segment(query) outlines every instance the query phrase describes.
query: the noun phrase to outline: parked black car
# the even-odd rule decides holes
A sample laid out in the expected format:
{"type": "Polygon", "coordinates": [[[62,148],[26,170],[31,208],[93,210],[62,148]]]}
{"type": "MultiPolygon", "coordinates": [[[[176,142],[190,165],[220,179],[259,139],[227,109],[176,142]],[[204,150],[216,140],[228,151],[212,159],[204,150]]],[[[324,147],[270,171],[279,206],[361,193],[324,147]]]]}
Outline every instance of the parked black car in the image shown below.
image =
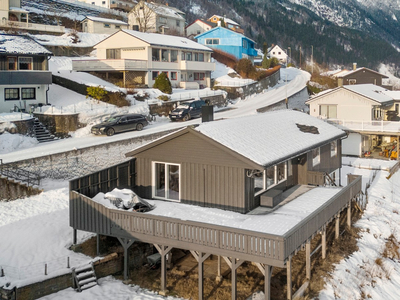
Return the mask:
{"type": "Polygon", "coordinates": [[[92,126],[91,133],[96,134],[105,134],[111,137],[115,133],[133,130],[135,129],[139,131],[143,129],[143,127],[148,125],[148,122],[145,116],[140,114],[127,114],[123,115],[118,115],[110,117],[108,120],[99,124],[92,126]]]}
{"type": "Polygon", "coordinates": [[[169,118],[173,121],[177,120],[181,120],[186,121],[192,118],[201,117],[201,113],[202,111],[201,107],[207,104],[202,100],[192,100],[180,104],[180,105],[169,114],[169,118]]]}

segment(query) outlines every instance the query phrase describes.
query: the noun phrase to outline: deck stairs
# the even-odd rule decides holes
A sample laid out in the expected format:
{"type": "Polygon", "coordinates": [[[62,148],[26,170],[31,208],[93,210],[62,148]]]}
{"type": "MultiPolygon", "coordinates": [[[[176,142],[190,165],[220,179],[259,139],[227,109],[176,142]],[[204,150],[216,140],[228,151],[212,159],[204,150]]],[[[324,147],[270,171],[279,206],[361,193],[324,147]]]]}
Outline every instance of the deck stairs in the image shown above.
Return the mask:
{"type": "Polygon", "coordinates": [[[50,134],[50,133],[44,125],[36,118],[34,122],[34,135],[39,142],[40,143],[52,141],[54,140],[54,135],[50,134]]]}
{"type": "Polygon", "coordinates": [[[98,285],[97,280],[93,264],[88,264],[88,265],[81,267],[72,269],[72,273],[73,279],[75,286],[76,291],[81,292],[92,287],[98,285]]]}

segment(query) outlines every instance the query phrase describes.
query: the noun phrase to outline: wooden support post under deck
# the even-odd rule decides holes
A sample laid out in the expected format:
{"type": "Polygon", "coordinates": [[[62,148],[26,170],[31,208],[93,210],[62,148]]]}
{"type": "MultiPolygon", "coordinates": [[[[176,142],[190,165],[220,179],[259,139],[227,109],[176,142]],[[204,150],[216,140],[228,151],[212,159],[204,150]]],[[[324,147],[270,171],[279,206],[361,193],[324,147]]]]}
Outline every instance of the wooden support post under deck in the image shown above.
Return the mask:
{"type": "Polygon", "coordinates": [[[135,242],[135,239],[121,238],[118,237],[118,239],[123,247],[124,249],[124,280],[128,280],[129,273],[128,262],[129,257],[128,254],[128,250],[131,245],[135,242]]]}
{"type": "Polygon", "coordinates": [[[291,261],[292,257],[291,254],[288,258],[287,263],[286,261],[287,267],[287,300],[291,300],[292,298],[292,286],[291,269],[291,261]]]}
{"type": "Polygon", "coordinates": [[[311,248],[311,244],[310,240],[307,240],[306,245],[306,278],[309,279],[311,278],[311,248]]]}
{"type": "Polygon", "coordinates": [[[199,300],[202,300],[204,296],[204,266],[203,264],[206,259],[210,256],[210,254],[206,254],[201,252],[199,252],[197,261],[198,261],[198,277],[199,283],[198,281],[199,287],[199,300]]]}
{"type": "Polygon", "coordinates": [[[100,254],[100,234],[97,234],[96,237],[96,251],[98,257],[100,254]]]}
{"type": "Polygon", "coordinates": [[[321,236],[322,242],[322,259],[325,259],[326,257],[326,228],[324,227],[322,231],[322,238],[321,236]]]}
{"type": "Polygon", "coordinates": [[[232,300],[236,300],[237,296],[237,268],[239,268],[244,262],[244,261],[239,259],[233,258],[231,259],[227,257],[223,256],[224,259],[228,265],[231,269],[231,278],[232,296],[232,300]]]}
{"type": "Polygon", "coordinates": [[[339,228],[340,214],[338,214],[337,216],[336,214],[335,221],[335,239],[338,239],[339,237],[339,228]]]}
{"type": "Polygon", "coordinates": [[[217,274],[216,281],[219,282],[222,280],[221,271],[221,256],[218,255],[218,261],[217,274]]]}
{"type": "Polygon", "coordinates": [[[270,300],[270,287],[272,271],[272,267],[268,265],[266,265],[264,266],[265,270],[265,277],[264,288],[265,300],[270,300]]]}
{"type": "Polygon", "coordinates": [[[171,246],[167,246],[154,244],[155,247],[160,254],[161,256],[161,289],[160,293],[161,295],[165,295],[167,290],[166,287],[166,269],[167,271],[166,264],[166,256],[172,249],[172,247],[171,246]]]}
{"type": "Polygon", "coordinates": [[[73,228],[73,244],[76,245],[77,243],[77,229],[73,228]]]}
{"type": "Polygon", "coordinates": [[[123,71],[123,79],[124,89],[126,86],[126,71],[123,71]]]}
{"type": "Polygon", "coordinates": [[[347,225],[350,229],[351,227],[351,201],[350,199],[347,209],[347,225]]]}
{"type": "Polygon", "coordinates": [[[397,160],[400,160],[399,150],[400,146],[399,144],[400,144],[399,140],[400,142],[400,138],[398,135],[397,140],[397,160]]]}

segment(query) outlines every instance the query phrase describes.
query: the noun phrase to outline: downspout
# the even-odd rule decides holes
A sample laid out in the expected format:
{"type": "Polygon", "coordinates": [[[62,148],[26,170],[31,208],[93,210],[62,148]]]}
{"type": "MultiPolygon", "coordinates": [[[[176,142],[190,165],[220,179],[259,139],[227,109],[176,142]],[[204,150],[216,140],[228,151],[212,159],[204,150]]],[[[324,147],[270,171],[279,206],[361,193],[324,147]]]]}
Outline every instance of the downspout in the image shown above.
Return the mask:
{"type": "MultiPolygon", "coordinates": [[[[339,186],[343,186],[341,184],[341,173],[342,167],[340,167],[339,170],[339,186]]],[[[342,159],[343,154],[342,153],[343,143],[341,143],[341,158],[339,159],[343,160],[342,159]]],[[[343,141],[343,140],[348,138],[348,132],[347,135],[340,140],[343,141]]],[[[342,166],[342,163],[340,163],[340,166],[342,166]]]]}
{"type": "MultiPolygon", "coordinates": [[[[49,85],[47,85],[46,94],[46,105],[49,105],[48,101],[48,97],[49,85]]],[[[49,56],[47,56],[47,70],[49,70],[49,61],[51,57],[49,56]]]]}

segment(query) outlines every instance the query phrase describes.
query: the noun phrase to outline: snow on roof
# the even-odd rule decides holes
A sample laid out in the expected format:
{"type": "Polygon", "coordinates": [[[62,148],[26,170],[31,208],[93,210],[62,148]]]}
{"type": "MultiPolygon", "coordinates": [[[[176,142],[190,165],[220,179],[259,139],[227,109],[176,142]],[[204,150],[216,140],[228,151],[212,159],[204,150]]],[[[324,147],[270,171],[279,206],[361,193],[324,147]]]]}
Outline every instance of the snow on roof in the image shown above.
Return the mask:
{"type": "Polygon", "coordinates": [[[176,8],[175,8],[160,4],[151,2],[150,3],[146,2],[143,3],[145,4],[156,13],[159,15],[165,16],[166,17],[170,17],[181,20],[186,20],[182,16],[180,15],[185,13],[181,11],[176,8]]]}
{"type": "Polygon", "coordinates": [[[35,41],[28,36],[12,35],[0,34],[0,53],[21,54],[25,54],[48,55],[52,55],[52,53],[35,41]]]}
{"type": "MultiPolygon", "coordinates": [[[[101,18],[92,16],[86,16],[86,20],[87,19],[97,22],[108,23],[124,25],[128,25],[128,23],[118,20],[105,18],[101,18]]],[[[84,21],[83,19],[82,23],[84,21]]]]}
{"type": "Polygon", "coordinates": [[[389,96],[385,93],[388,91],[384,88],[376,85],[370,84],[357,84],[355,85],[346,85],[342,87],[346,89],[362,95],[382,104],[388,102],[393,101],[393,98],[389,96]]]}
{"type": "Polygon", "coordinates": [[[218,19],[218,20],[223,19],[226,24],[230,24],[234,25],[239,26],[239,24],[232,20],[228,18],[222,16],[216,15],[214,15],[207,20],[210,20],[215,17],[219,18],[218,19]]]}
{"type": "Polygon", "coordinates": [[[145,33],[137,31],[124,29],[122,31],[148,43],[151,45],[155,45],[167,47],[180,48],[199,50],[208,51],[212,52],[212,49],[205,46],[196,42],[183,37],[167,35],[154,33],[145,33]]]}
{"type": "Polygon", "coordinates": [[[194,129],[206,136],[249,159],[259,165],[266,167],[288,159],[341,137],[345,135],[344,131],[323,121],[304,113],[288,110],[280,110],[251,116],[212,122],[203,123],[194,129]],[[302,125],[313,126],[318,129],[319,134],[315,134],[301,131],[297,124],[302,125]]]}
{"type": "Polygon", "coordinates": [[[19,7],[9,7],[10,12],[11,11],[23,13],[29,13],[28,11],[19,7]]]}
{"type": "Polygon", "coordinates": [[[400,91],[395,91],[387,90],[383,92],[385,94],[390,97],[394,100],[396,101],[400,101],[400,91]]]}
{"type": "Polygon", "coordinates": [[[338,74],[334,74],[335,77],[337,77],[341,78],[352,74],[358,72],[362,70],[372,72],[382,76],[382,78],[389,78],[385,75],[370,69],[363,67],[359,68],[356,68],[358,69],[347,71],[349,70],[343,70],[343,72],[339,72],[338,74]],[[345,72],[346,71],[348,72],[345,72]]]}

